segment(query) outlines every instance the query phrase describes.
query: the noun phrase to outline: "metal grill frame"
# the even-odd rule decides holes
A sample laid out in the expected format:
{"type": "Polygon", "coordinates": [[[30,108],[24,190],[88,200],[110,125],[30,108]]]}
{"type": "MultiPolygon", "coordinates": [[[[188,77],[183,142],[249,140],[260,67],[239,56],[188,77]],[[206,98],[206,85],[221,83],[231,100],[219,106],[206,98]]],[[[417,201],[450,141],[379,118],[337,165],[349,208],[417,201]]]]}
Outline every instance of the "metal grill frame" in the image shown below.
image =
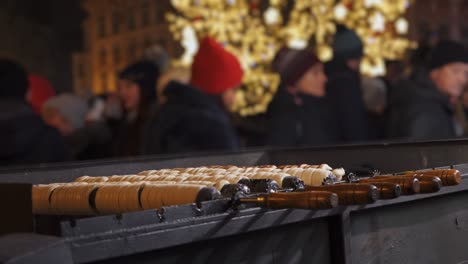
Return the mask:
{"type": "MultiPolygon", "coordinates": [[[[468,241],[465,231],[468,223],[468,185],[468,180],[464,179],[461,185],[442,189],[439,193],[414,195],[386,201],[379,201],[371,205],[340,207],[330,210],[313,211],[303,210],[266,210],[259,208],[252,208],[236,212],[217,213],[217,207],[203,215],[189,208],[193,205],[167,208],[167,218],[163,221],[152,211],[131,213],[118,216],[109,216],[63,221],[60,226],[62,241],[69,247],[74,264],[98,261],[113,263],[124,263],[131,261],[146,263],[157,258],[159,263],[172,263],[190,256],[195,263],[236,263],[243,261],[254,263],[279,263],[289,255],[289,263],[305,263],[314,260],[319,263],[374,263],[399,261],[411,263],[439,260],[446,262],[459,262],[468,259],[468,254],[463,248],[468,241]],[[246,257],[252,249],[241,245],[257,240],[260,236],[270,237],[251,260],[246,257]],[[411,232],[416,220],[434,217],[435,221],[426,221],[416,232],[411,232]],[[232,251],[240,254],[216,254],[224,247],[232,247],[232,251]],[[286,238],[296,240],[296,243],[288,243],[286,238]],[[316,254],[312,257],[306,254],[314,250],[316,254]],[[269,247],[275,248],[278,252],[273,252],[269,247]],[[405,223],[405,215],[409,217],[405,223]]],[[[365,145],[356,145],[319,148],[261,150],[221,155],[209,154],[203,156],[147,157],[117,161],[106,161],[50,165],[46,167],[12,168],[0,171],[0,182],[40,183],[66,182],[83,175],[91,176],[133,173],[148,169],[210,165],[236,165],[241,166],[275,164],[327,163],[334,167],[352,167],[369,166],[391,173],[405,170],[420,169],[468,163],[468,141],[450,141],[365,145]]],[[[468,174],[468,166],[462,165],[455,167],[468,174]]]]}

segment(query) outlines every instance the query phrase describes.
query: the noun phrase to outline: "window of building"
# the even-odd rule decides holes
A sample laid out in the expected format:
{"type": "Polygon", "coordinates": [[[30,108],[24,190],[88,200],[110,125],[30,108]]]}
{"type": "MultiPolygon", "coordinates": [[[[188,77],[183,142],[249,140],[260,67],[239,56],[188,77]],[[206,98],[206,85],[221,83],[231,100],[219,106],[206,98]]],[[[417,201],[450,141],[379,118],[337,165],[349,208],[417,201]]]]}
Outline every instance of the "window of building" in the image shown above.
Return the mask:
{"type": "Polygon", "coordinates": [[[143,0],[141,8],[141,17],[142,21],[141,22],[143,27],[144,27],[148,26],[149,22],[149,5],[148,0],[143,0]]]}
{"type": "Polygon", "coordinates": [[[104,91],[108,91],[108,84],[107,73],[103,72],[102,74],[101,72],[101,90],[104,91]]]}
{"type": "Polygon", "coordinates": [[[136,59],[137,55],[137,46],[135,42],[131,42],[128,47],[127,54],[128,60],[131,61],[135,59],[136,59]]]}
{"type": "Polygon", "coordinates": [[[100,61],[101,66],[105,66],[107,63],[107,52],[105,48],[102,48],[99,55],[100,61]]]}
{"type": "Polygon", "coordinates": [[[120,30],[120,16],[116,13],[115,12],[112,16],[112,24],[113,34],[118,34],[120,30]]]}
{"type": "Polygon", "coordinates": [[[135,20],[135,16],[133,10],[130,10],[127,14],[127,27],[129,31],[133,31],[135,28],[136,24],[135,20]]]}
{"type": "Polygon", "coordinates": [[[150,37],[146,37],[144,40],[144,47],[145,49],[152,46],[153,42],[151,38],[150,37]]]}
{"type": "Polygon", "coordinates": [[[114,45],[113,50],[113,61],[115,65],[116,65],[120,64],[121,60],[120,51],[120,49],[118,45],[114,45]]]}
{"type": "Polygon", "coordinates": [[[77,74],[79,79],[83,79],[85,76],[84,66],[83,63],[78,63],[77,68],[77,74]]]}
{"type": "Polygon", "coordinates": [[[101,38],[106,36],[106,20],[104,16],[100,16],[98,19],[97,23],[98,33],[98,37],[100,37],[101,38]]]}
{"type": "Polygon", "coordinates": [[[158,4],[157,6],[156,4],[155,16],[155,20],[156,24],[160,24],[165,22],[165,13],[164,6],[162,4],[158,4]]]}

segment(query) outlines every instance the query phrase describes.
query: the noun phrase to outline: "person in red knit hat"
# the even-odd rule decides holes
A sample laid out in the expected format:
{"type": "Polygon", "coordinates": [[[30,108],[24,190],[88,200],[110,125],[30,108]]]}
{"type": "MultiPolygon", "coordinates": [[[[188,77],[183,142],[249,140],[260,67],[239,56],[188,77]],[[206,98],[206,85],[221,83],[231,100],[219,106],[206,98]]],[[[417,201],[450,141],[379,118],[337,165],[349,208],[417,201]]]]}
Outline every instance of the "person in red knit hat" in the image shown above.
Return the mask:
{"type": "Polygon", "coordinates": [[[235,101],[235,91],[241,84],[243,73],[239,60],[234,55],[227,51],[213,38],[207,37],[202,40],[191,69],[192,74],[189,86],[175,81],[169,82],[164,91],[165,103],[161,105],[158,113],[152,123],[151,130],[149,134],[146,154],[185,152],[190,152],[208,150],[215,150],[234,151],[239,149],[239,141],[226,110],[231,108],[235,101]]]}
{"type": "Polygon", "coordinates": [[[202,42],[199,50],[195,56],[192,67],[191,84],[195,87],[200,89],[204,92],[211,95],[219,96],[225,107],[230,108],[234,104],[235,98],[235,91],[242,81],[243,71],[237,58],[232,54],[228,52],[215,40],[211,38],[205,38],[202,42]]]}

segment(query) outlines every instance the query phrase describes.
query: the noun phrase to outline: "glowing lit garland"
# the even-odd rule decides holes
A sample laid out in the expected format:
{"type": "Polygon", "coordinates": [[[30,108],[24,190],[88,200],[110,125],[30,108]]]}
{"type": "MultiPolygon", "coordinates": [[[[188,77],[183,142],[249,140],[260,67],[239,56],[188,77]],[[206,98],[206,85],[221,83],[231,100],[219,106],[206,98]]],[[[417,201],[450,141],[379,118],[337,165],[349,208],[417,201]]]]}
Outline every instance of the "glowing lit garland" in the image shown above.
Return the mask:
{"type": "Polygon", "coordinates": [[[198,40],[208,34],[224,44],[225,48],[237,55],[241,62],[245,72],[242,88],[238,94],[238,103],[233,110],[243,115],[251,115],[264,112],[279,84],[279,77],[270,71],[270,64],[278,49],[284,45],[294,48],[307,48],[311,43],[321,60],[326,61],[332,59],[331,41],[336,29],[336,23],[341,23],[355,30],[363,39],[365,46],[365,55],[361,68],[363,74],[373,76],[385,74],[384,59],[401,59],[406,50],[415,46],[403,36],[408,33],[408,23],[402,16],[410,4],[411,0],[342,0],[337,4],[332,0],[296,0],[291,8],[287,9],[288,0],[269,0],[267,8],[262,12],[260,8],[260,0],[172,0],[171,3],[177,12],[166,15],[171,31],[175,39],[181,42],[185,52],[177,63],[188,66],[192,63],[192,58],[198,48],[198,40]],[[288,11],[288,16],[282,16],[288,11]]]}

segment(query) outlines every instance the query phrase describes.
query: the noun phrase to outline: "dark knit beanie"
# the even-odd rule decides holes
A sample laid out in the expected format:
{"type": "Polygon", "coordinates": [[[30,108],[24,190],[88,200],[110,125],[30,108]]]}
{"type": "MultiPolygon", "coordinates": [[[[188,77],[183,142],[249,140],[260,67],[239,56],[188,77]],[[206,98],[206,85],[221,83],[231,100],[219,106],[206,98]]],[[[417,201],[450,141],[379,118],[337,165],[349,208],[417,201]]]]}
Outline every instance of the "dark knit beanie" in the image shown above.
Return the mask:
{"type": "Polygon", "coordinates": [[[8,59],[0,59],[0,98],[8,98],[13,99],[26,100],[26,95],[29,84],[28,79],[27,73],[22,66],[8,59]]]}
{"type": "Polygon", "coordinates": [[[306,72],[312,67],[316,64],[320,62],[318,58],[309,50],[299,50],[287,48],[282,48],[276,55],[274,59],[272,64],[273,70],[279,73],[281,78],[281,82],[285,85],[290,86],[295,85],[306,72]]]}
{"type": "Polygon", "coordinates": [[[359,36],[353,31],[345,27],[346,26],[339,25],[333,40],[332,46],[334,57],[336,58],[345,60],[362,58],[363,54],[363,44],[359,36]]]}
{"type": "Polygon", "coordinates": [[[452,41],[445,40],[440,42],[436,45],[431,53],[429,61],[429,69],[432,70],[443,66],[448,64],[457,62],[468,63],[468,53],[465,47],[460,43],[452,41]]]}
{"type": "Polygon", "coordinates": [[[130,65],[118,74],[120,79],[128,80],[135,83],[139,86],[141,94],[141,99],[147,103],[153,102],[156,98],[156,83],[159,77],[160,72],[157,66],[153,62],[147,61],[141,61],[130,65]]]}

